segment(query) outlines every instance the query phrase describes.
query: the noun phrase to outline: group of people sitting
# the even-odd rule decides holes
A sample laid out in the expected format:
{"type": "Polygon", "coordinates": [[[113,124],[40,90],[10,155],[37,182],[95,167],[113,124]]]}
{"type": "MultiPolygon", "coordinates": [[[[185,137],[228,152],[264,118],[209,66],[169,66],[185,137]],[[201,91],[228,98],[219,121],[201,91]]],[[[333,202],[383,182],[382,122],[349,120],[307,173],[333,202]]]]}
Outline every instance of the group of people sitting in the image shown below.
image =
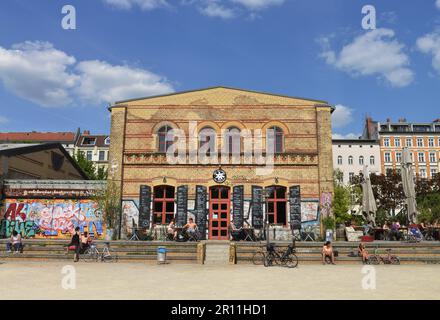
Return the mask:
{"type": "MultiPolygon", "coordinates": [[[[327,258],[331,264],[335,265],[335,256],[337,255],[337,251],[334,250],[330,241],[326,241],[322,249],[322,262],[325,266],[326,262],[327,258]]],[[[369,258],[369,254],[365,247],[365,245],[361,242],[358,247],[358,250],[357,255],[362,258],[362,263],[367,263],[367,262],[369,258]]]]}
{"type": "Polygon", "coordinates": [[[182,231],[179,235],[179,230],[176,226],[175,219],[172,219],[167,228],[167,235],[171,240],[171,238],[176,241],[181,240],[192,240],[190,239],[196,240],[199,238],[198,235],[198,228],[196,223],[195,223],[193,218],[189,218],[189,219],[188,223],[183,226],[182,231]]]}

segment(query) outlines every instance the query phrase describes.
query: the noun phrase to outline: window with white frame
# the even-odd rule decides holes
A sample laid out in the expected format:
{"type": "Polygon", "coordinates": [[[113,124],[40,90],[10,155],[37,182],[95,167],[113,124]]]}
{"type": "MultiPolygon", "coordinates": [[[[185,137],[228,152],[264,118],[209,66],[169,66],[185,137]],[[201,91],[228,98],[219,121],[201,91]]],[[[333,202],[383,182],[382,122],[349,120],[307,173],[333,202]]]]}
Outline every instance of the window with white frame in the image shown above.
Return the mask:
{"type": "Polygon", "coordinates": [[[361,156],[359,158],[359,165],[364,165],[364,158],[365,157],[361,156]]]}
{"type": "Polygon", "coordinates": [[[402,159],[402,153],[400,152],[396,152],[396,161],[397,163],[401,163],[402,159]]]}
{"type": "Polygon", "coordinates": [[[406,146],[408,147],[412,147],[412,138],[406,138],[406,146]]]}
{"type": "Polygon", "coordinates": [[[427,178],[427,174],[426,169],[420,169],[420,178],[426,179],[427,178]]]}
{"type": "Polygon", "coordinates": [[[420,163],[424,163],[425,161],[425,153],[421,152],[419,152],[418,155],[418,162],[420,163]]]}
{"type": "Polygon", "coordinates": [[[395,143],[395,147],[400,147],[401,145],[401,139],[399,138],[395,138],[394,143],[395,143]]]}
{"type": "Polygon", "coordinates": [[[388,138],[384,138],[383,142],[384,140],[384,145],[385,147],[389,147],[390,145],[390,139],[388,138]]]}
{"type": "Polygon", "coordinates": [[[434,138],[429,138],[428,141],[428,146],[430,147],[434,147],[435,146],[434,143],[434,138]]]}
{"type": "Polygon", "coordinates": [[[348,160],[348,164],[351,165],[353,165],[353,156],[349,156],[348,160]]]}
{"type": "Polygon", "coordinates": [[[429,158],[431,163],[435,163],[437,162],[436,159],[436,153],[434,152],[430,152],[429,154],[429,158]]]}
{"type": "Polygon", "coordinates": [[[375,165],[375,157],[374,156],[370,156],[370,165],[375,165]]]}
{"type": "Polygon", "coordinates": [[[435,178],[437,174],[438,170],[437,172],[437,169],[433,168],[432,167],[430,171],[431,175],[431,178],[435,178]]]}
{"type": "Polygon", "coordinates": [[[349,182],[352,183],[354,178],[354,174],[355,173],[351,172],[349,174],[349,182]]]}
{"type": "Polygon", "coordinates": [[[384,154],[384,159],[386,163],[390,163],[391,161],[391,154],[388,152],[384,154]]]}
{"type": "Polygon", "coordinates": [[[343,161],[343,160],[342,156],[338,156],[338,157],[337,161],[338,165],[342,165],[343,161]]]}
{"type": "Polygon", "coordinates": [[[419,147],[423,147],[424,146],[423,142],[423,138],[417,138],[417,146],[419,147]]]}

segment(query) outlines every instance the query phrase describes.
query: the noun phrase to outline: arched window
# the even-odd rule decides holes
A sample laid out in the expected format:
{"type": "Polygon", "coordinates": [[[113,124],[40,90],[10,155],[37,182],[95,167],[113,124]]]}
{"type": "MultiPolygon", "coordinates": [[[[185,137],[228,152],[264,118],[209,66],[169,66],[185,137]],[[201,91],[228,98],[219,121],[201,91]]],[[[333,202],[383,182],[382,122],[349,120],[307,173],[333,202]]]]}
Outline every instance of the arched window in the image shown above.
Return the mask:
{"type": "Polygon", "coordinates": [[[169,134],[167,138],[167,136],[168,132],[174,128],[170,127],[172,126],[166,125],[160,128],[157,133],[158,135],[158,147],[159,145],[158,151],[162,153],[163,153],[167,152],[168,148],[173,144],[173,140],[175,139],[170,139],[169,134]]]}
{"type": "Polygon", "coordinates": [[[353,156],[349,156],[348,160],[348,164],[351,165],[353,165],[353,156]]]}
{"type": "Polygon", "coordinates": [[[375,165],[375,157],[374,156],[370,156],[370,165],[375,165]]]}
{"type": "Polygon", "coordinates": [[[154,208],[154,224],[168,224],[174,217],[174,211],[175,201],[174,197],[175,189],[173,186],[161,185],[163,186],[158,186],[154,187],[153,210],[154,208]]]}
{"type": "Polygon", "coordinates": [[[226,130],[224,140],[225,144],[224,145],[224,149],[228,154],[233,155],[239,155],[241,152],[241,132],[239,128],[235,127],[231,127],[226,130]]]}
{"type": "Polygon", "coordinates": [[[365,157],[361,156],[359,158],[359,165],[364,165],[364,158],[365,157]]]}
{"type": "Polygon", "coordinates": [[[284,149],[283,132],[282,128],[275,126],[273,126],[268,129],[267,136],[267,151],[271,150],[275,153],[282,153],[284,149]],[[269,149],[269,147],[271,148],[273,149],[269,149]]]}
{"type": "Polygon", "coordinates": [[[216,148],[216,140],[217,136],[216,132],[213,128],[209,127],[204,127],[204,128],[200,130],[198,138],[199,144],[199,149],[200,151],[202,147],[204,147],[203,154],[205,154],[209,155],[214,152],[215,152],[216,148]]]}
{"type": "Polygon", "coordinates": [[[338,160],[337,161],[338,165],[342,165],[343,164],[343,160],[342,156],[338,156],[338,160]]]}

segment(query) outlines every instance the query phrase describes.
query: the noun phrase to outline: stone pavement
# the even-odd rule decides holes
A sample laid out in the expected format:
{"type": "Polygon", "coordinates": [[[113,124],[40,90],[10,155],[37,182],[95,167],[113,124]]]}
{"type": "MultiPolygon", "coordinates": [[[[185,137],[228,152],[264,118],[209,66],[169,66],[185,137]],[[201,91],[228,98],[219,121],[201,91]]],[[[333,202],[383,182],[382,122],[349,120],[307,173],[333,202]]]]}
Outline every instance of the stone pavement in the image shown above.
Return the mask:
{"type": "Polygon", "coordinates": [[[0,263],[0,296],[4,299],[80,299],[85,297],[93,299],[424,299],[440,299],[440,265],[424,265],[376,266],[376,290],[362,290],[362,266],[348,265],[325,266],[321,265],[301,265],[296,270],[278,267],[266,268],[262,266],[246,265],[227,266],[176,264],[161,265],[140,263],[80,263],[53,261],[9,261],[0,263]],[[67,264],[75,267],[77,279],[75,289],[63,289],[61,283],[64,276],[61,269],[67,264]]]}

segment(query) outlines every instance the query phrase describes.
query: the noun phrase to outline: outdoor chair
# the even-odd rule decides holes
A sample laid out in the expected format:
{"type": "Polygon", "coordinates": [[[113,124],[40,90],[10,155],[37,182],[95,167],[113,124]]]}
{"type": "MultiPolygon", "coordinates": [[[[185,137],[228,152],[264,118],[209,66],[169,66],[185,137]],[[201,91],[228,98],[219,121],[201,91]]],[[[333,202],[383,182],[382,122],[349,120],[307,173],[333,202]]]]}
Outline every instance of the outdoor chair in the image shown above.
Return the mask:
{"type": "Polygon", "coordinates": [[[364,234],[363,231],[357,231],[352,227],[351,226],[345,228],[347,241],[352,242],[356,242],[360,241],[361,237],[365,235],[364,234]]]}

